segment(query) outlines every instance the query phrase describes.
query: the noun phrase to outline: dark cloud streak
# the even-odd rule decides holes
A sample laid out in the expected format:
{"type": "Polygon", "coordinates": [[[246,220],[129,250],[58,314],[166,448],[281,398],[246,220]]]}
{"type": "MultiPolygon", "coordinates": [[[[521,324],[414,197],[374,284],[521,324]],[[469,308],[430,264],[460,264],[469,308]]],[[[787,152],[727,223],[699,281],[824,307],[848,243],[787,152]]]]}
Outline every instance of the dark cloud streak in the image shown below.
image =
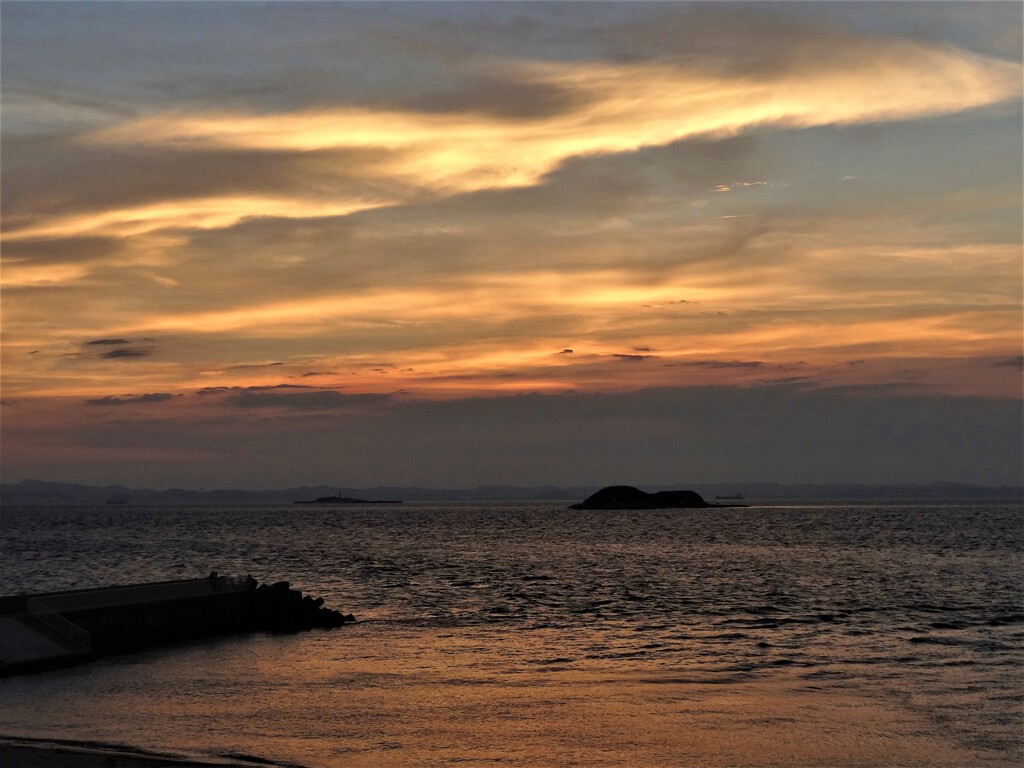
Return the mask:
{"type": "Polygon", "coordinates": [[[121,338],[102,338],[86,342],[87,346],[98,345],[122,345],[131,343],[129,339],[121,338]]]}
{"type": "Polygon", "coordinates": [[[126,359],[146,357],[152,355],[149,350],[137,348],[123,348],[109,351],[102,354],[101,357],[105,359],[126,359]]]}
{"type": "Polygon", "coordinates": [[[302,410],[327,410],[344,409],[362,405],[381,404],[389,401],[389,396],[381,394],[357,394],[349,395],[330,390],[284,394],[273,393],[268,391],[253,391],[259,388],[250,388],[231,395],[225,400],[229,405],[240,408],[282,408],[302,410]]]}
{"type": "Polygon", "coordinates": [[[85,404],[95,406],[117,406],[139,404],[163,402],[179,396],[168,393],[151,393],[138,396],[129,396],[125,397],[109,396],[87,400],[85,404]]]}
{"type": "Polygon", "coordinates": [[[669,364],[670,366],[687,367],[694,367],[716,369],[752,369],[764,367],[765,363],[758,361],[741,361],[733,360],[729,361],[719,360],[703,360],[701,361],[687,361],[669,364]]]}

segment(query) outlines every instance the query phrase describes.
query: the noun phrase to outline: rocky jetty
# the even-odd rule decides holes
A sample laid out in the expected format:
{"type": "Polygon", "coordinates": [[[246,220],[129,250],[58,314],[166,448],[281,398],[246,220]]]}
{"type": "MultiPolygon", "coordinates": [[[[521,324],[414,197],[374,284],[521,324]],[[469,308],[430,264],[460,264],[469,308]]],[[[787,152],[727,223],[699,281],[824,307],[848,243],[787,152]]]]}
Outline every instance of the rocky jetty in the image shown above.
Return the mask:
{"type": "Polygon", "coordinates": [[[335,628],[356,620],[352,614],[345,614],[325,607],[323,597],[314,598],[290,587],[290,582],[280,581],[270,585],[264,584],[256,585],[254,579],[250,579],[252,589],[251,618],[255,628],[277,631],[296,631],[317,628],[335,628]]]}
{"type": "Polygon", "coordinates": [[[285,581],[261,585],[254,577],[234,578],[212,573],[206,578],[144,583],[36,594],[0,597],[0,677],[73,665],[108,654],[130,652],[146,647],[196,641],[203,638],[264,631],[294,632],[316,628],[332,629],[355,621],[355,616],[325,607],[323,598],[305,595],[285,581]]]}
{"type": "Polygon", "coordinates": [[[690,490],[664,491],[653,493],[647,493],[631,486],[610,486],[597,491],[582,502],[571,506],[570,509],[593,510],[701,508],[716,506],[708,503],[697,493],[690,490]]]}

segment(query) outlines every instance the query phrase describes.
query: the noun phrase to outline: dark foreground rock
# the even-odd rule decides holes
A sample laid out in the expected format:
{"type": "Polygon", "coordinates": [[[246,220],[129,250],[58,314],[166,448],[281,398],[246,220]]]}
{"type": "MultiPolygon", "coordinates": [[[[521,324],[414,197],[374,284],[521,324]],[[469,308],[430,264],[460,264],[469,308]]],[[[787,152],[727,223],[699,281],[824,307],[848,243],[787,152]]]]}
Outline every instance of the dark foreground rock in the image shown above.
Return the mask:
{"type": "Polygon", "coordinates": [[[336,628],[346,623],[355,621],[355,616],[327,608],[322,597],[315,598],[290,588],[289,582],[281,581],[271,585],[262,584],[257,587],[252,579],[253,593],[251,620],[255,629],[266,629],[276,631],[296,631],[317,628],[336,628]]]}
{"type": "Polygon", "coordinates": [[[667,491],[648,493],[631,486],[612,486],[601,489],[579,504],[572,505],[570,509],[595,510],[643,509],[704,508],[715,506],[708,503],[697,493],[689,490],[667,491]]]}

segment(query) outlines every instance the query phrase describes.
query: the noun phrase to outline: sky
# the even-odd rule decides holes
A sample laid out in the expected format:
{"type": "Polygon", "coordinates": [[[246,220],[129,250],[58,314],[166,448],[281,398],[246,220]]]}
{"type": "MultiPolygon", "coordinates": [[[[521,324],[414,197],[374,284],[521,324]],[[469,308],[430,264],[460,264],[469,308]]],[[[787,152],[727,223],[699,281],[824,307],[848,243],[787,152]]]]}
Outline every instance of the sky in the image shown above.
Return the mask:
{"type": "Polygon", "coordinates": [[[163,488],[414,485],[778,482],[1022,482],[1022,7],[1020,3],[246,2],[4,2],[0,7],[2,71],[2,466],[4,482],[36,479],[163,488]]]}

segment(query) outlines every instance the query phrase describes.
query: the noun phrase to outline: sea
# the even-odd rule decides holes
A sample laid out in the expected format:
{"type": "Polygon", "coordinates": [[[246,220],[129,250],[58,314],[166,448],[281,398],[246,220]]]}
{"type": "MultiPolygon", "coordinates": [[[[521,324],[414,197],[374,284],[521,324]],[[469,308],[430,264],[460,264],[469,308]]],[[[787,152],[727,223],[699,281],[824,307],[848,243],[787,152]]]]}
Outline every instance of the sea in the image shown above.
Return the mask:
{"type": "Polygon", "coordinates": [[[221,638],[109,657],[78,667],[0,680],[0,736],[110,745],[189,758],[220,758],[290,766],[838,766],[1020,766],[1024,761],[1024,509],[1020,503],[824,503],[645,511],[573,511],[562,502],[359,505],[14,507],[2,512],[3,594],[207,576],[210,570],[272,582],[283,580],[359,620],[340,629],[221,638]]]}

